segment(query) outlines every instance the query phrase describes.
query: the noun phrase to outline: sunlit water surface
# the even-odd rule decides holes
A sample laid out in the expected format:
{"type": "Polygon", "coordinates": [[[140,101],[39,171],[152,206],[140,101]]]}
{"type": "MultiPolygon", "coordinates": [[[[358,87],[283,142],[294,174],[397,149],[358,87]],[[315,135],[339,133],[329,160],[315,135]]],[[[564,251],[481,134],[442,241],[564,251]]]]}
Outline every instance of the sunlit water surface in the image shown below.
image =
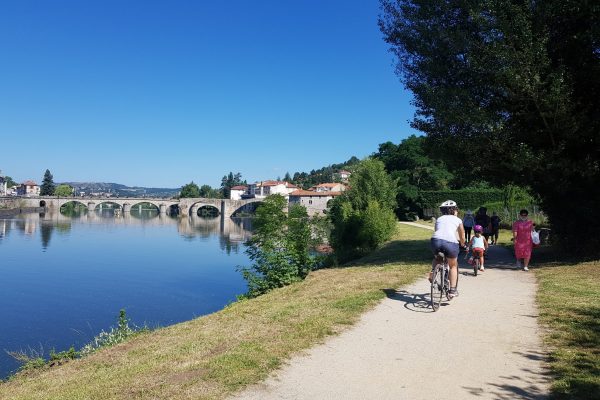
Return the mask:
{"type": "Polygon", "coordinates": [[[59,214],[28,214],[8,219],[0,219],[0,378],[5,377],[20,366],[6,351],[23,351],[48,357],[50,350],[63,351],[74,345],[77,350],[87,343],[102,330],[115,326],[120,309],[124,308],[134,324],[153,327],[170,325],[219,310],[246,290],[246,285],[236,267],[249,264],[242,244],[250,235],[250,219],[205,219],[198,217],[173,218],[150,211],[142,211],[115,217],[112,210],[70,217],[59,214]]]}

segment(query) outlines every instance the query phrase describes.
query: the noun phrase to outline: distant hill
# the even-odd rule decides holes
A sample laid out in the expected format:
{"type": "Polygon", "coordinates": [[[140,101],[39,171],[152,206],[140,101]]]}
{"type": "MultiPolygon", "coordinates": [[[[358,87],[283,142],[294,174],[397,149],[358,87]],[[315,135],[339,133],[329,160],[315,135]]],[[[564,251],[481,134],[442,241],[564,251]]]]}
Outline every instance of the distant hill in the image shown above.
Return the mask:
{"type": "Polygon", "coordinates": [[[124,185],[115,183],[93,182],[62,182],[73,187],[76,195],[79,195],[83,193],[86,195],[108,195],[116,197],[142,197],[163,198],[176,196],[179,192],[181,188],[157,188],[135,187],[131,187],[124,185]]]}

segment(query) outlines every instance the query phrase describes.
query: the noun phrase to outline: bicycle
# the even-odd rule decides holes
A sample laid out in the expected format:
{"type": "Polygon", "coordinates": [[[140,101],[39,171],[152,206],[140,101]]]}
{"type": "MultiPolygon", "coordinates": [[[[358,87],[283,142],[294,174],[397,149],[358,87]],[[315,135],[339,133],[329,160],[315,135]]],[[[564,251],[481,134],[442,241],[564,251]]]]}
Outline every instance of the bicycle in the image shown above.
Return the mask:
{"type": "MultiPolygon", "coordinates": [[[[474,276],[477,276],[481,263],[480,265],[480,260],[479,256],[474,257],[472,251],[471,253],[471,257],[469,261],[469,262],[473,267],[473,272],[474,276]]],[[[465,259],[467,259],[469,255],[469,250],[471,249],[467,249],[465,256],[465,259]]]]}
{"type": "MultiPolygon", "coordinates": [[[[449,294],[450,289],[449,272],[449,266],[446,257],[442,252],[438,252],[436,256],[436,264],[432,272],[431,285],[431,304],[433,311],[437,311],[441,305],[442,297],[445,295],[448,301],[452,300],[449,294]]],[[[457,285],[458,283],[458,273],[457,275],[457,285]]]]}

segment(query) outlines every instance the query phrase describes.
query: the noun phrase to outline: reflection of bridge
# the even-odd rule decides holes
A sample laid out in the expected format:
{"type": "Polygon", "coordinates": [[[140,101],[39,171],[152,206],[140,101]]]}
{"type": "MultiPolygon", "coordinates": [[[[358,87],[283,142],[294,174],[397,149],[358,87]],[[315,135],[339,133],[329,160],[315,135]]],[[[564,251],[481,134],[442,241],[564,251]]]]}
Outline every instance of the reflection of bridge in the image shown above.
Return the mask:
{"type": "Polygon", "coordinates": [[[89,210],[94,210],[98,206],[107,203],[117,204],[121,208],[124,213],[130,212],[132,207],[141,203],[148,203],[153,205],[159,210],[161,214],[166,214],[168,209],[173,206],[179,207],[179,214],[183,216],[192,215],[196,215],[198,211],[201,207],[209,207],[216,208],[222,217],[230,217],[236,212],[242,209],[247,205],[252,203],[261,202],[263,199],[232,200],[228,199],[196,198],[183,198],[178,200],[168,199],[140,198],[116,198],[108,197],[104,198],[94,197],[66,197],[47,196],[41,197],[20,198],[25,207],[44,207],[50,211],[57,211],[64,205],[71,202],[82,204],[89,210]]]}
{"type": "Polygon", "coordinates": [[[32,235],[41,230],[51,230],[55,229],[59,232],[69,232],[73,224],[84,224],[97,225],[108,224],[117,226],[124,225],[136,225],[153,226],[176,225],[179,234],[187,238],[204,238],[217,235],[231,245],[238,243],[242,243],[251,236],[251,219],[204,218],[200,217],[182,218],[171,218],[164,214],[158,214],[150,218],[139,218],[128,213],[118,217],[104,217],[98,212],[86,213],[77,217],[66,216],[58,212],[49,212],[47,213],[24,213],[13,219],[0,219],[0,238],[9,235],[12,230],[20,231],[27,235],[32,235]]]}

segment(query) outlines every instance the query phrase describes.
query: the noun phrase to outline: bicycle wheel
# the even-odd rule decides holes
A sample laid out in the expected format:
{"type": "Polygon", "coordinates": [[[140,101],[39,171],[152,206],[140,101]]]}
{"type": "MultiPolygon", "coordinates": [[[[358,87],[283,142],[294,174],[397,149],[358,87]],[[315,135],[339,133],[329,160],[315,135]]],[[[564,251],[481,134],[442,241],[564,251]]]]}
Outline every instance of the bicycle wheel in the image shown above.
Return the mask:
{"type": "Polygon", "coordinates": [[[444,280],[443,265],[437,264],[433,271],[431,285],[431,304],[433,311],[437,311],[439,308],[441,303],[443,292],[444,280]]]}
{"type": "Polygon", "coordinates": [[[478,258],[474,260],[473,264],[473,268],[474,276],[477,276],[480,263],[479,258],[478,258]]]}

